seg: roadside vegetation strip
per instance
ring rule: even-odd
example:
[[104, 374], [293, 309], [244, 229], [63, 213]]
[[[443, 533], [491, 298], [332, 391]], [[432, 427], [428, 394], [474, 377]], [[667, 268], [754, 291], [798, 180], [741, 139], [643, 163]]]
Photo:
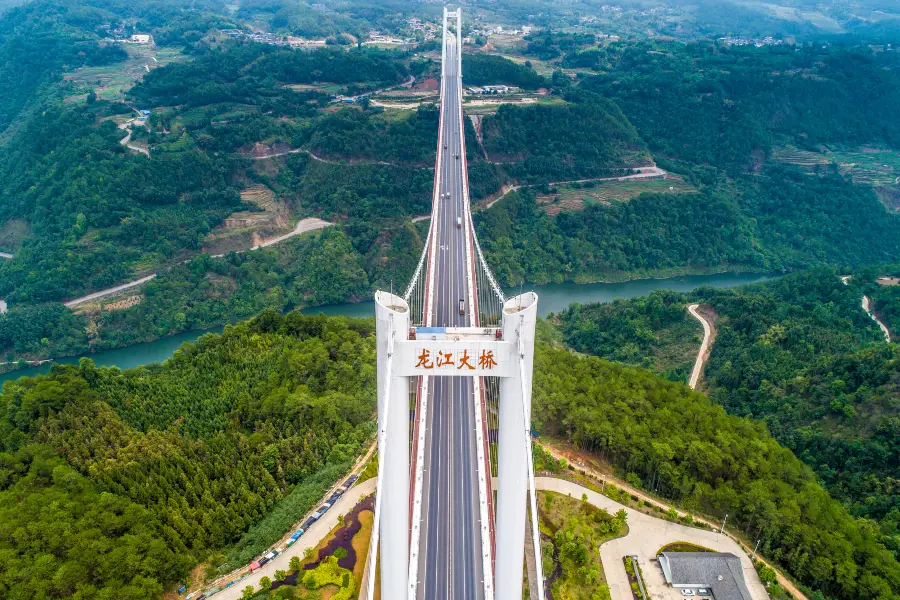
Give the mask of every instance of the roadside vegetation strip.
[[646, 590], [641, 569], [636, 556], [632, 555], [623, 556], [623, 561], [629, 580], [635, 600], [649, 600]]
[[[219, 600], [239, 600], [242, 596], [242, 589], [250, 585], [256, 590], [264, 577], [274, 582], [276, 571], [290, 571], [290, 562], [293, 557], [299, 557], [300, 561], [310, 563], [309, 559], [305, 558], [308, 552], [316, 554], [315, 550], [326, 540], [330, 541], [335, 535], [335, 529], [339, 526], [341, 518], [353, 509], [365, 498], [372, 495], [375, 489], [375, 481], [371, 480], [361, 485], [354, 486], [339, 499], [332, 508], [313, 524], [309, 528], [290, 548], [251, 573], [245, 566], [228, 577], [218, 580], [218, 584], [206, 592], [207, 596]], [[365, 531], [365, 523], [360, 523], [364, 526], [361, 531]]]
[[[347, 477], [346, 466], [338, 465], [315, 475], [296, 487], [291, 493], [280, 501], [273, 511], [243, 536], [227, 558], [226, 564], [239, 565], [230, 572], [205, 585], [208, 595], [227, 589], [237, 589], [237, 583], [251, 575], [246, 564], [254, 557], [268, 549], [287, 545], [290, 535], [311, 515], [313, 508], [330, 496], [343, 484]], [[326, 538], [330, 531], [311, 526], [287, 554], [295, 555], [308, 548], [312, 550]], [[347, 492], [334, 505], [333, 519], [349, 504], [351, 498], [355, 498], [354, 502], [370, 493], [358, 478]], [[374, 439], [364, 454], [353, 463], [350, 473], [359, 473], [363, 466], [371, 463], [376, 451], [376, 443]], [[247, 543], [249, 537], [261, 537], [257, 534], [260, 529], [272, 529], [280, 536], [277, 540], [270, 533], [266, 538], [269, 543], [251, 542], [246, 549], [240, 550], [241, 545]], [[318, 495], [309, 503], [311, 486], [318, 491]], [[282, 556], [271, 562], [280, 564], [287, 559]], [[330, 487], [323, 487], [326, 482]], [[277, 520], [273, 527], [272, 520]], [[371, 486], [374, 492], [374, 481]]]
[[662, 554], [664, 552], [713, 552], [715, 551], [706, 547], [683, 541], [676, 541], [678, 542], [668, 543], [661, 547], [656, 553], [656, 555]]

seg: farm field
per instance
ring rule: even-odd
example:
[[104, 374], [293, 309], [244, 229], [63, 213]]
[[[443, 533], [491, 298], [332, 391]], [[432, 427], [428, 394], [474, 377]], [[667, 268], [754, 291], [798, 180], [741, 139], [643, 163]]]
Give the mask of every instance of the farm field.
[[289, 209], [284, 203], [277, 200], [270, 189], [261, 185], [253, 185], [241, 191], [242, 202], [253, 205], [262, 210], [254, 211], [240, 211], [233, 213], [227, 217], [224, 224], [210, 232], [203, 244], [204, 251], [214, 255], [225, 254], [234, 251], [244, 251], [261, 243], [263, 239], [288, 231], [291, 225]]
[[142, 80], [143, 76], [151, 70], [183, 59], [181, 52], [170, 48], [159, 48], [149, 45], [135, 45], [125, 44], [124, 48], [130, 57], [123, 62], [105, 66], [80, 68], [64, 76], [64, 80], [71, 84], [73, 93], [65, 99], [70, 101], [81, 100], [92, 88], [100, 99], [115, 101], [123, 100], [126, 91]]
[[798, 166], [813, 171], [818, 166], [836, 165], [842, 174], [851, 176], [854, 183], [876, 186], [893, 185], [900, 184], [900, 151], [884, 148], [861, 147], [857, 149], [827, 150], [820, 152], [787, 148], [779, 149], [773, 153], [773, 160]]
[[317, 91], [328, 94], [337, 94], [345, 87], [340, 84], [328, 83], [330, 84], [290, 84], [283, 86], [296, 92]]
[[900, 211], [900, 151], [885, 148], [861, 147], [854, 149], [845, 149], [825, 150], [821, 152], [783, 148], [773, 153], [773, 157], [776, 161], [794, 165], [814, 173], [818, 169], [837, 168], [840, 173], [851, 178], [854, 183], [873, 187], [879, 199], [888, 210], [895, 212]]
[[624, 202], [643, 193], [672, 194], [680, 194], [697, 193], [696, 188], [678, 179], [659, 179], [657, 180], [635, 180], [592, 182], [568, 184], [560, 186], [549, 194], [539, 195], [537, 200], [548, 214], [555, 215], [563, 211], [581, 210], [586, 206], [594, 204], [608, 205], [614, 202]]

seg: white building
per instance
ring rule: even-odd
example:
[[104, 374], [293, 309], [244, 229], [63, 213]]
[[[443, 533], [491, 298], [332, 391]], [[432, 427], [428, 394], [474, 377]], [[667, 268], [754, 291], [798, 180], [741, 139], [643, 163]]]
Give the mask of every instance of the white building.
[[133, 34], [129, 40], [131, 43], [142, 44], [151, 44], [153, 37], [149, 34]]

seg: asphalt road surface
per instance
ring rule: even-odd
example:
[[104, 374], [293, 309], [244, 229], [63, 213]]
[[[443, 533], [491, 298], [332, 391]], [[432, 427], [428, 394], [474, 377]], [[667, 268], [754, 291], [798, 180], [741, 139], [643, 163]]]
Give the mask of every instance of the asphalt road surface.
[[[478, 491], [473, 379], [468, 377], [435, 377], [430, 380], [426, 438], [418, 595], [425, 600], [478, 600], [484, 597], [482, 553]], [[453, 35], [445, 35], [447, 43], [443, 82], [443, 122], [442, 141], [438, 151], [443, 152], [438, 183], [441, 199], [439, 204], [434, 304], [432, 310], [432, 326], [471, 326], [466, 265], [465, 226], [457, 229], [457, 218], [462, 219], [465, 200], [463, 190], [463, 157], [465, 152], [459, 102], [458, 46]], [[464, 316], [459, 314], [460, 299], [466, 303]]]

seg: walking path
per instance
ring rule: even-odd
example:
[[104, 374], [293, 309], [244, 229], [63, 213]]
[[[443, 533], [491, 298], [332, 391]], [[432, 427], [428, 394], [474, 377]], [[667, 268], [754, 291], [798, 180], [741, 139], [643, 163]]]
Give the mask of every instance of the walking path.
[[[597, 482], [610, 482], [641, 500], [645, 500], [659, 506], [665, 510], [674, 509], [679, 517], [690, 514], [647, 494], [647, 493], [632, 486], [626, 482], [607, 473], [604, 473], [584, 464], [577, 455], [573, 455], [559, 449], [555, 446], [548, 444], [546, 440], [538, 440], [537, 442], [545, 451], [558, 460], [563, 458], [571, 464], [577, 464], [580, 471]], [[783, 575], [780, 569], [776, 568], [757, 554], [757, 559], [775, 570], [778, 584], [792, 595], [796, 600], [808, 600], [806, 596], [788, 579]], [[702, 522], [714, 528], [720, 527], [719, 523], [714, 523], [706, 518], [691, 514], [693, 521]], [[614, 595], [613, 600], [617, 600]]]
[[650, 516], [627, 507], [589, 489], [566, 480], [547, 477], [536, 477], [535, 484], [536, 489], [557, 492], [577, 499], [586, 496], [588, 503], [613, 514], [620, 510], [626, 510], [629, 533], [624, 537], [611, 540], [600, 546], [601, 560], [612, 600], [632, 600], [633, 596], [622, 557], [637, 555], [650, 598], [672, 597], [672, 589], [666, 585], [662, 572], [656, 560], [656, 554], [661, 547], [670, 543], [682, 541], [702, 546], [718, 552], [730, 552], [740, 557], [745, 581], [754, 600], [768, 600], [768, 595], [749, 557], [736, 541], [725, 535], [711, 531], [685, 526]]
[[702, 315], [698, 311], [699, 304], [693, 304], [687, 307], [690, 314], [701, 322], [704, 330], [704, 335], [689, 382], [690, 389], [696, 389], [705, 364], [709, 357], [712, 336], [714, 331], [711, 323]]
[[863, 295], [861, 304], [863, 309], [878, 325], [884, 334], [886, 343], [891, 341], [891, 333], [887, 326], [876, 316], [872, 309], [872, 304], [869, 296]]
[[[641, 167], [636, 168], [638, 173], [623, 176], [572, 180], [550, 182], [546, 185], [561, 185], [577, 183], [581, 183], [605, 181], [620, 181], [650, 179], [657, 177], [665, 177], [669, 172], [655, 166]], [[484, 206], [484, 210], [489, 209], [511, 192], [516, 191], [524, 187], [536, 187], [540, 184], [527, 184], [525, 185], [516, 185], [504, 187], [500, 195], [490, 201]]]

